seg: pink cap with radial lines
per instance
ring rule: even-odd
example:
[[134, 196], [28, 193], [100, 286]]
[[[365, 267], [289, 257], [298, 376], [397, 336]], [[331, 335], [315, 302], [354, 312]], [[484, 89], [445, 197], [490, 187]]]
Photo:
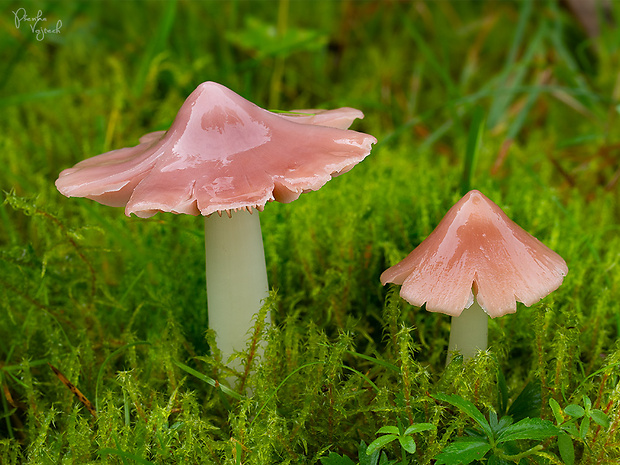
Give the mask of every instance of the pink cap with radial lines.
[[145, 134], [137, 146], [119, 149], [87, 159], [61, 172], [56, 184], [59, 191], [69, 197], [85, 197], [109, 206], [124, 206], [126, 215], [133, 213], [140, 217], [149, 217], [161, 211], [166, 212], [209, 215], [216, 212], [256, 208], [261, 210], [268, 201], [290, 202], [298, 198], [301, 193], [318, 189], [333, 177], [348, 171], [367, 156], [376, 140], [373, 136], [343, 129], [363, 113], [348, 108], [319, 112], [316, 116], [292, 115], [282, 116], [260, 108], [222, 85], [206, 81], [194, 91], [183, 104], [169, 130]]
[[474, 295], [482, 308], [493, 318], [516, 311], [516, 300], [529, 307], [559, 287], [568, 271], [566, 263], [558, 254], [551, 250], [508, 218], [498, 206], [478, 191], [474, 190], [468, 193], [451, 208], [433, 232], [401, 262], [385, 271], [380, 278], [383, 285], [388, 282], [402, 284], [401, 296], [413, 305], [422, 306], [425, 302], [427, 310], [457, 316], [473, 303]]

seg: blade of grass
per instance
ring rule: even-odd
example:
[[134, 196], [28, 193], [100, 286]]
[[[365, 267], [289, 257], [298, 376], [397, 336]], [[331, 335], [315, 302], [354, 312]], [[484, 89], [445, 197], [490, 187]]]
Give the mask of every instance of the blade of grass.
[[[311, 362], [303, 365], [294, 370], [285, 377], [279, 384], [269, 397], [263, 404], [259, 409], [254, 418], [250, 423], [250, 427], [256, 419], [285, 383], [294, 375], [303, 369], [308, 367], [327, 363], [324, 361], [317, 361], [315, 362]], [[339, 367], [353, 372], [357, 374], [363, 378], [367, 382], [376, 390], [379, 391], [379, 387], [366, 376], [359, 371], [345, 365], [339, 365]]]
[[511, 140], [515, 138], [518, 134], [524, 125], [526, 118], [534, 104], [538, 98], [541, 92], [535, 90], [528, 95], [528, 96], [525, 104], [515, 119], [511, 124], [506, 135], [506, 139]]
[[98, 401], [98, 397], [99, 387], [102, 381], [104, 369], [107, 363], [112, 359], [128, 348], [138, 345], [151, 345], [151, 343], [144, 341], [138, 341], [136, 342], [130, 343], [123, 346], [113, 352], [105, 359], [100, 368], [97, 377], [95, 389], [95, 410], [97, 411], [99, 410]]
[[[580, 68], [571, 51], [567, 48], [566, 37], [563, 26], [562, 15], [559, 9], [559, 5], [554, 2], [550, 2], [549, 7], [554, 17], [557, 18], [552, 24], [550, 31], [550, 38], [553, 44], [554, 50], [558, 53], [562, 60], [562, 62], [572, 74], [571, 76], [578, 89], [585, 91], [583, 95], [591, 93], [589, 87], [580, 70]], [[592, 105], [585, 105], [590, 109]]]
[[6, 107], [12, 105], [21, 105], [30, 102], [40, 102], [41, 100], [50, 99], [62, 96], [79, 94], [83, 92], [83, 89], [75, 87], [69, 88], [58, 88], [35, 92], [23, 93], [0, 98], [0, 107]]
[[450, 119], [445, 122], [438, 128], [425, 138], [423, 142], [420, 145], [420, 150], [426, 150], [431, 148], [444, 134], [448, 133], [450, 129], [452, 129], [454, 122]]
[[141, 61], [136, 77], [133, 89], [134, 95], [139, 96], [143, 92], [149, 70], [156, 55], [165, 48], [165, 44], [170, 34], [175, 17], [177, 0], [168, 0], [165, 4], [165, 8], [156, 29], [156, 35], [148, 41], [148, 48]]
[[[521, 2], [521, 9], [519, 14], [519, 18], [506, 60], [501, 74], [501, 78], [498, 84], [498, 89], [503, 89], [507, 87], [509, 76], [516, 60], [518, 51], [522, 46], [525, 34], [525, 30], [530, 21], [529, 20], [531, 15], [533, 2], [529, 0]], [[499, 119], [504, 113], [510, 102], [510, 93], [503, 94], [502, 92], [493, 102], [488, 115], [489, 127], [492, 128], [498, 123]], [[515, 79], [513, 86], [518, 85], [518, 79]]]
[[377, 385], [365, 375], [359, 371], [351, 367], [344, 365], [339, 365], [341, 368], [346, 369], [360, 376], [361, 377], [368, 383], [377, 391], [379, 391], [379, 389]]
[[[437, 53], [429, 47], [428, 40], [424, 38], [412, 20], [408, 16], [404, 16], [404, 24], [409, 34], [416, 44], [417, 50], [421, 52], [430, 67], [439, 75], [439, 80], [443, 82], [446, 88], [448, 96], [450, 101], [459, 97], [462, 93], [454, 79], [450, 75], [449, 71], [450, 67], [448, 65], [439, 62]], [[463, 135], [464, 130], [459, 123], [461, 119], [458, 113], [458, 109], [451, 105], [444, 105], [443, 108], [447, 108], [451, 120], [458, 123], [453, 127], [459, 135]]]
[[203, 381], [224, 393], [238, 400], [244, 399], [245, 397], [224, 385], [209, 377], [180, 362], [174, 360], [174, 362], [179, 368], [188, 373]]
[[377, 364], [397, 373], [400, 373], [400, 369], [397, 366], [385, 361], [353, 351], [347, 349], [347, 353], [356, 357], [358, 357]]
[[[528, 71], [533, 60], [537, 53], [542, 49], [543, 39], [547, 34], [547, 29], [544, 22], [530, 41], [522, 59], [511, 70], [511, 78], [507, 78], [501, 83], [499, 88], [501, 91], [498, 96], [494, 101], [489, 113], [489, 127], [495, 127], [507, 110], [517, 93], [512, 91], [513, 88], [517, 89], [521, 88]], [[532, 89], [525, 93], [535, 92], [537, 96], [543, 86], [526, 86]], [[526, 104], [524, 111], [530, 110]]]
[[259, 416], [260, 414], [277, 393], [282, 386], [294, 375], [303, 369], [313, 366], [326, 363], [323, 361], [317, 361], [315, 362], [311, 362], [303, 365], [294, 370], [285, 377], [274, 390], [269, 397], [263, 404], [259, 409], [249, 425], [251, 427], [254, 422]]
[[472, 180], [473, 174], [480, 149], [481, 149], [483, 132], [485, 127], [484, 112], [481, 107], [476, 107], [474, 110], [473, 119], [471, 124], [467, 142], [463, 173], [461, 184], [461, 194], [464, 195], [471, 190]]
[[454, 98], [455, 96], [460, 95], [458, 89], [448, 71], [450, 67], [438, 61], [436, 52], [428, 46], [428, 39], [424, 38], [411, 18], [405, 15], [403, 18], [407, 31], [416, 44], [418, 51], [424, 56], [427, 61], [429, 66], [436, 72], [441, 80], [445, 85], [449, 95]]
[[125, 300], [139, 280], [141, 279], [144, 274], [147, 268], [143, 268], [136, 276], [132, 281], [126, 290], [118, 301], [119, 305], [122, 305]]

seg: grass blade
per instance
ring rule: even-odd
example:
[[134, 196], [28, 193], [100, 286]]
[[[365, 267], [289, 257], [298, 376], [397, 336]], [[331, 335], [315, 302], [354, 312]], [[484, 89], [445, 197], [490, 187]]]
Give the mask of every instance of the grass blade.
[[150, 345], [150, 343], [145, 341], [138, 341], [136, 342], [130, 343], [123, 346], [113, 352], [105, 359], [100, 368], [97, 377], [95, 389], [95, 410], [97, 411], [99, 410], [98, 401], [98, 397], [99, 387], [102, 381], [104, 369], [107, 363], [123, 351], [130, 347], [138, 345]]
[[152, 39], [148, 41], [149, 46], [140, 64], [135, 81], [133, 90], [135, 95], [139, 95], [143, 92], [149, 70], [156, 55], [165, 48], [165, 44], [171, 31], [176, 12], [176, 0], [168, 0], [165, 5], [165, 9], [157, 26], [155, 35]]
[[236, 399], [241, 400], [245, 397], [243, 396], [233, 390], [211, 378], [178, 361], [174, 361], [175, 364], [184, 371], [190, 374], [212, 386], [224, 393]]
[[471, 190], [472, 180], [473, 174], [478, 156], [482, 143], [482, 137], [485, 126], [484, 113], [482, 107], [476, 107], [474, 111], [473, 119], [471, 124], [467, 142], [463, 174], [461, 184], [461, 194], [464, 195]]

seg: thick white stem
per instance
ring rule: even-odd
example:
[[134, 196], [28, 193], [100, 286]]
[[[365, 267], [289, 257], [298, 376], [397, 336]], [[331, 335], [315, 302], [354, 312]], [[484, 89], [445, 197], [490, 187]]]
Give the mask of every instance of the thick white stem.
[[[249, 213], [244, 211], [233, 212], [232, 219], [225, 215], [219, 216], [215, 214], [205, 218], [206, 264], [206, 275], [209, 327], [216, 331], [216, 341], [225, 363], [233, 352], [244, 350], [249, 338], [254, 316], [260, 309], [264, 300], [268, 295], [268, 285], [262, 237], [258, 212]], [[238, 363], [230, 368], [239, 368]]]
[[451, 328], [448, 351], [448, 356], [446, 364], [449, 364], [453, 357], [455, 351], [461, 352], [465, 360], [472, 358], [479, 351], [483, 351], [487, 349], [488, 332], [488, 316], [474, 298], [473, 304], [468, 308], [464, 309], [460, 316], [456, 317], [452, 317]]

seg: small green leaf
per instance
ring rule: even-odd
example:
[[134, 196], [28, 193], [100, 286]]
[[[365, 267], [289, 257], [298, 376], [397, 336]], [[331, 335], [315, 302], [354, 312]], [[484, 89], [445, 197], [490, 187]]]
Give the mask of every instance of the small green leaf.
[[508, 389], [506, 381], [502, 371], [498, 369], [497, 375], [498, 397], [499, 411], [498, 413], [502, 416], [506, 414], [509, 397]]
[[597, 409], [593, 409], [590, 413], [590, 416], [593, 421], [599, 425], [606, 428], [609, 427], [610, 423], [609, 417], [603, 412], [602, 411]]
[[584, 394], [583, 399], [586, 412], [587, 411], [589, 411], [591, 409], [592, 405], [592, 403], [590, 399], [585, 395]]
[[574, 437], [579, 437], [579, 432], [577, 426], [573, 423], [568, 423], [561, 426], [562, 429]]
[[558, 448], [562, 459], [565, 465], [574, 465], [574, 461], [575, 457], [573, 441], [566, 433], [560, 433], [558, 436]]
[[561, 408], [559, 404], [555, 399], [551, 398], [550, 400], [549, 398], [549, 404], [551, 408], [557, 423], [559, 425], [564, 422], [564, 418], [562, 414]]
[[341, 456], [334, 452], [330, 452], [329, 457], [324, 457], [320, 459], [322, 465], [355, 465], [355, 462], [347, 456]]
[[473, 419], [484, 431], [489, 438], [493, 438], [493, 431], [481, 412], [477, 409], [473, 403], [457, 395], [447, 395], [442, 393], [438, 393], [431, 397], [450, 404], [457, 407]]
[[497, 413], [495, 411], [491, 410], [490, 412], [489, 410], [489, 423], [493, 431], [496, 432], [499, 424], [498, 419]]
[[488, 460], [488, 465], [511, 465], [511, 463], [501, 458], [500, 458], [495, 455], [491, 455]]
[[399, 441], [401, 445], [408, 453], [413, 454], [415, 453], [416, 449], [416, 444], [412, 436], [399, 436]]
[[505, 429], [498, 437], [497, 444], [515, 440], [526, 439], [540, 440], [558, 435], [561, 430], [549, 421], [538, 418], [526, 418]]
[[410, 435], [416, 433], [433, 429], [437, 429], [435, 425], [430, 423], [417, 423], [419, 424], [414, 424], [410, 426], [405, 430], [404, 435]]
[[532, 381], [526, 385], [522, 391], [513, 402], [508, 411], [508, 415], [512, 417], [515, 422], [527, 418], [535, 418], [540, 416], [542, 401], [541, 387], [539, 381]]
[[358, 453], [359, 465], [377, 465], [379, 459], [380, 451], [378, 450], [371, 454], [367, 454], [367, 447], [364, 441], [360, 441], [360, 443], [358, 446]]
[[373, 454], [376, 451], [382, 448], [396, 439], [400, 436], [390, 434], [383, 436], [379, 437], [370, 444], [366, 450], [366, 454], [369, 455]]
[[589, 431], [590, 427], [590, 418], [586, 416], [581, 422], [579, 430], [579, 437], [584, 440]]
[[321, 49], [327, 42], [327, 38], [323, 33], [317, 30], [310, 30], [290, 27], [285, 30], [279, 31], [271, 24], [256, 17], [247, 16], [245, 20], [245, 27], [234, 32], [226, 34], [226, 39], [238, 47], [255, 53], [260, 60], [269, 57], [287, 57], [298, 51], [311, 51]]
[[564, 409], [565, 413], [572, 417], [576, 418], [580, 418], [581, 417], [585, 414], [585, 410], [581, 406], [574, 404], [570, 404]]
[[390, 434], [399, 435], [400, 433], [398, 427], [394, 426], [383, 426], [378, 430], [376, 434]]
[[435, 457], [436, 459], [435, 465], [466, 465], [475, 460], [481, 460], [492, 447], [488, 442], [477, 438], [462, 438], [462, 439], [450, 444], [444, 448], [442, 452]]
[[499, 421], [495, 433], [498, 434], [500, 433], [513, 424], [513, 420], [512, 417], [508, 416], [503, 416]]

